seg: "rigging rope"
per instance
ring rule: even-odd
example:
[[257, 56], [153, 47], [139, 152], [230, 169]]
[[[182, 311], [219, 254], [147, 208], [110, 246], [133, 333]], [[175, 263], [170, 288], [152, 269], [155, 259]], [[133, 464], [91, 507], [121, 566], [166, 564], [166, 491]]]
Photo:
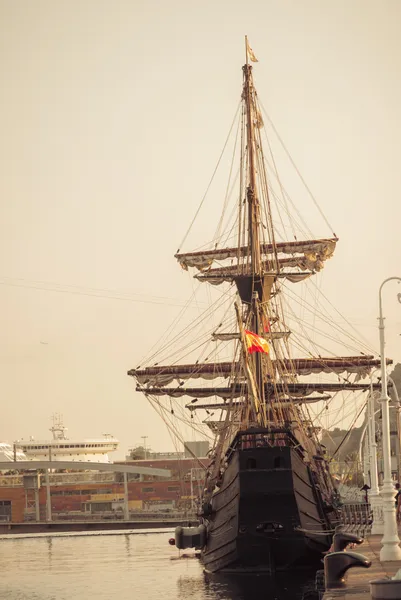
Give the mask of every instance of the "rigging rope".
[[352, 429], [360, 416], [367, 405], [367, 399], [362, 406], [356, 417], [351, 425], [350, 429], [347, 432], [343, 439], [338, 446], [332, 456], [329, 462], [333, 462], [332, 461], [337, 453], [340, 449], [350, 434]]
[[178, 248], [177, 253], [178, 253], [185, 242], [200, 211], [206, 198], [215, 176], [225, 151], [227, 145], [239, 111], [241, 104], [241, 100], [236, 110], [235, 115], [233, 120], [227, 137], [220, 155], [217, 163], [203, 197], [193, 218]]
[[[331, 302], [321, 290], [319, 289], [318, 291], [328, 303], [345, 322], [346, 324], [350, 326], [357, 335], [360, 335], [360, 333], [346, 318]], [[365, 348], [372, 352], [375, 354], [378, 352], [371, 346], [370, 346], [368, 341], [363, 336], [362, 340], [363, 339], [365, 343]], [[309, 282], [314, 285], [316, 285], [314, 281]], [[359, 342], [358, 338], [354, 338], [355, 340]]]
[[[230, 191], [230, 186], [233, 168], [234, 166], [237, 147], [238, 135], [241, 123], [241, 119], [239, 119], [234, 144], [233, 152], [230, 169], [229, 175], [226, 188], [226, 192], [223, 207], [222, 213], [220, 218], [216, 232], [214, 237], [217, 238], [220, 236], [220, 231], [222, 226], [225, 213], [227, 206], [227, 204], [231, 194]], [[239, 168], [237, 172], [239, 173]], [[235, 183], [237, 176], [234, 182]]]
[[319, 204], [307, 184], [295, 163], [292, 157], [284, 143], [275, 126], [263, 105], [260, 101], [260, 105], [272, 128], [279, 141], [292, 165], [299, 177], [305, 188], [309, 194], [318, 211], [328, 227], [332, 232], [335, 238], [337, 237], [332, 226], [329, 222], [319, 205]]

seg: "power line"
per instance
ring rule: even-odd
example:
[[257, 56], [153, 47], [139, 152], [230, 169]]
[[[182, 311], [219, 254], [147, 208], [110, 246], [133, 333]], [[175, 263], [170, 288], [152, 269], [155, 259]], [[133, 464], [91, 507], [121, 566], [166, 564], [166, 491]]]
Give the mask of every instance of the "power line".
[[101, 298], [147, 304], [153, 304], [169, 306], [185, 307], [187, 304], [173, 298], [149, 295], [149, 296], [135, 298], [134, 296], [142, 296], [134, 293], [130, 295], [126, 293], [108, 289], [83, 287], [66, 284], [59, 284], [54, 282], [36, 281], [31, 281], [23, 279], [14, 279], [5, 277], [1, 277], [0, 285], [29, 289], [33, 289], [41, 291], [47, 291], [67, 294]]

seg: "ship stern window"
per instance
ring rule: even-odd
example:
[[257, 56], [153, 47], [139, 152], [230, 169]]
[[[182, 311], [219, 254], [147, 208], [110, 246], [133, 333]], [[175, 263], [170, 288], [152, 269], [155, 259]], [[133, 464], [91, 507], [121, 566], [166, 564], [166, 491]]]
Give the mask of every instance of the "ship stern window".
[[286, 467], [285, 466], [285, 463], [284, 458], [280, 456], [276, 456], [274, 459], [273, 468], [277, 469]]
[[247, 470], [252, 469], [256, 469], [256, 459], [252, 457], [248, 457], [246, 463], [246, 468]]

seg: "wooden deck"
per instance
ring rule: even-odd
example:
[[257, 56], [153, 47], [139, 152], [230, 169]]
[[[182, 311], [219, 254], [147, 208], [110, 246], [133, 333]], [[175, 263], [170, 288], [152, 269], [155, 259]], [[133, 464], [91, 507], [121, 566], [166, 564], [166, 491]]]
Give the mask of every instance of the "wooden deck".
[[326, 591], [322, 600], [369, 600], [371, 599], [369, 582], [372, 580], [391, 577], [401, 568], [401, 561], [389, 562], [380, 563], [380, 552], [382, 535], [378, 536], [368, 536], [365, 540], [362, 545], [354, 548], [354, 551], [364, 555], [373, 563], [369, 569], [361, 568], [353, 568], [348, 571], [347, 588], [339, 590]]

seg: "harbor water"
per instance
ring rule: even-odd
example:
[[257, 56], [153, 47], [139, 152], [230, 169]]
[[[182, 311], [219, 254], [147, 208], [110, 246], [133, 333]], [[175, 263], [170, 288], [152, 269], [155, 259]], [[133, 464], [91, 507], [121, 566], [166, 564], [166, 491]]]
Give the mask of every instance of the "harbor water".
[[189, 551], [184, 557], [173, 547], [167, 544], [173, 532], [142, 532], [77, 535], [27, 536], [21, 537], [5, 536], [0, 539], [0, 599], [7, 600], [173, 600], [301, 600], [305, 591], [311, 587], [313, 574], [294, 577], [294, 572], [288, 572], [273, 580], [265, 576], [214, 576], [204, 574], [200, 560]]

